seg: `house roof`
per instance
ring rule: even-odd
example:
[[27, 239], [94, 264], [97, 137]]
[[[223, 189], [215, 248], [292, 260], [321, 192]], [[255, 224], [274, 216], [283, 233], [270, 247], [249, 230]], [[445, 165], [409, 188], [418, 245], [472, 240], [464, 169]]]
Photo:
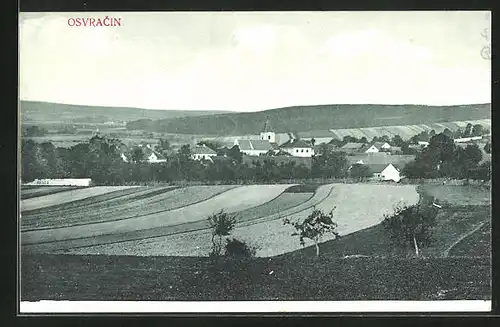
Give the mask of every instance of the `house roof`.
[[399, 166], [403, 166], [408, 163], [415, 159], [415, 155], [400, 155], [380, 154], [369, 154], [352, 156], [348, 156], [347, 159], [350, 165], [360, 162], [361, 161], [367, 165], [385, 165], [392, 164], [396, 167]]
[[251, 144], [254, 150], [263, 151], [268, 151], [274, 148], [273, 147], [273, 146], [269, 141], [265, 140], [250, 140]]
[[349, 142], [340, 148], [343, 149], [359, 149], [363, 147], [364, 145], [363, 143], [359, 143]]
[[260, 132], [265, 133], [270, 132], [274, 132], [274, 130], [273, 130], [271, 125], [269, 121], [269, 119], [267, 119], [264, 125], [264, 127], [262, 131]]
[[205, 154], [210, 155], [210, 154], [214, 155], [218, 154], [215, 151], [210, 148], [206, 146], [195, 146], [191, 151], [192, 154]]
[[150, 154], [155, 154], [158, 159], [165, 159], [165, 157], [160, 153], [148, 147], [141, 147], [146, 158], [150, 156], [152, 155]]
[[379, 149], [381, 149], [383, 145], [387, 143], [388, 145], [389, 143], [387, 142], [374, 142], [373, 145]]
[[282, 148], [312, 148], [312, 145], [308, 142], [303, 140], [297, 139], [292, 139], [288, 141], [280, 146]]
[[329, 138], [329, 137], [333, 138], [336, 136], [329, 130], [316, 130], [312, 131], [300, 132], [298, 133], [301, 138]]
[[276, 145], [273, 144], [266, 140], [238, 140], [238, 143], [240, 151], [249, 151], [253, 150], [260, 151], [268, 151], [274, 148]]
[[390, 164], [369, 164], [367, 165], [369, 169], [372, 173], [380, 173]]

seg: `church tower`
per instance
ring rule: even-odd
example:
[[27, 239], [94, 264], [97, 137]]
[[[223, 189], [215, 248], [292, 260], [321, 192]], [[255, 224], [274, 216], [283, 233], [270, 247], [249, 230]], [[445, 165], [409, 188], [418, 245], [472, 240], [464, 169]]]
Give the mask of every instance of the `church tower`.
[[260, 134], [260, 139], [269, 141], [271, 143], [275, 143], [277, 142], [276, 138], [276, 134], [273, 130], [268, 119], [267, 118], [263, 129]]

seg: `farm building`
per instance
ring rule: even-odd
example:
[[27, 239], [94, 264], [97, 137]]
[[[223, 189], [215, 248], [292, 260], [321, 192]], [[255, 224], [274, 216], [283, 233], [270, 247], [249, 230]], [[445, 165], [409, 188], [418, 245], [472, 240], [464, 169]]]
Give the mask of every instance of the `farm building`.
[[217, 157], [217, 153], [213, 150], [205, 145], [201, 145], [203, 146], [195, 146], [191, 151], [191, 158], [195, 160], [204, 160], [213, 161], [213, 157]]
[[401, 172], [402, 167], [398, 168], [392, 164], [385, 165], [376, 164], [372, 165], [368, 165], [369, 168], [372, 173], [374, 178], [384, 181], [391, 181], [398, 182], [402, 179]]
[[[152, 146], [149, 144], [142, 143], [137, 146], [142, 150], [144, 161], [145, 161], [149, 163], [158, 163], [165, 162], [168, 160], [162, 154], [154, 150]], [[120, 155], [123, 161], [127, 162], [131, 161], [128, 154], [125, 153], [127, 152], [123, 147]]]
[[295, 157], [312, 157], [314, 154], [314, 149], [312, 145], [308, 142], [303, 140], [296, 139], [292, 139], [287, 142], [281, 145], [280, 149], [286, 152]]
[[406, 164], [414, 160], [416, 156], [410, 155], [393, 155], [386, 153], [373, 153], [369, 154], [363, 154], [347, 157], [350, 168], [355, 164], [359, 164], [366, 165], [370, 170], [374, 178], [384, 180], [392, 180], [397, 182], [402, 178], [401, 171]]
[[242, 153], [251, 156], [257, 156], [262, 155], [267, 153], [271, 150], [275, 150], [278, 151], [278, 146], [276, 143], [272, 143], [266, 140], [246, 140], [236, 139], [233, 145], [237, 145]]
[[366, 144], [360, 143], [348, 142], [350, 143], [347, 143], [343, 146], [339, 148], [339, 151], [345, 152], [349, 154], [353, 153], [357, 153], [362, 152], [362, 150], [365, 145]]
[[90, 186], [92, 182], [90, 178], [81, 178], [79, 179], [36, 179], [33, 181], [28, 183], [22, 184], [25, 185], [38, 185], [59, 186]]
[[253, 156], [243, 155], [242, 159], [244, 164], [246, 164], [250, 166], [256, 164], [254, 163], [260, 162], [261, 164], [265, 161], [274, 161], [277, 165], [293, 162], [297, 165], [303, 164], [305, 166], [310, 170], [312, 166], [312, 157], [304, 157], [282, 156], [257, 156], [259, 157]]
[[335, 138], [336, 140], [336, 136], [329, 130], [316, 130], [318, 131], [300, 132], [298, 133], [298, 137], [302, 140], [312, 142], [313, 138], [314, 140], [314, 144], [316, 145], [323, 144], [327, 144]]
[[391, 147], [392, 146], [388, 143], [386, 142], [374, 142], [373, 144], [369, 145], [365, 145], [360, 152], [369, 153], [376, 153], [380, 152], [389, 151]]
[[266, 120], [263, 129], [260, 133], [259, 139], [235, 139], [234, 144], [238, 146], [241, 152], [247, 155], [252, 156], [257, 156], [265, 154], [271, 150], [275, 150], [277, 152], [279, 149], [277, 142], [277, 137], [268, 120]]
[[476, 136], [474, 137], [458, 138], [454, 139], [454, 142], [457, 143], [466, 143], [468, 142], [481, 140], [484, 137], [480, 136]]

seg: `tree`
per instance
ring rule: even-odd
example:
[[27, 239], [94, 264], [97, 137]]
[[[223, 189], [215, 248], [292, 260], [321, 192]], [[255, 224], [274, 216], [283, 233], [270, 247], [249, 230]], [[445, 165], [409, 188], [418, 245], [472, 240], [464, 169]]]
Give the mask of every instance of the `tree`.
[[314, 242], [316, 249], [316, 256], [320, 256], [320, 251], [319, 244], [323, 236], [328, 233], [334, 234], [335, 238], [339, 238], [339, 234], [336, 229], [338, 225], [333, 220], [333, 212], [336, 208], [334, 207], [330, 212], [326, 214], [322, 211], [314, 207], [312, 212], [308, 216], [308, 217], [301, 222], [292, 222], [287, 218], [283, 219], [284, 225], [292, 225], [296, 231], [291, 236], [299, 236], [301, 246], [305, 246], [305, 238], [309, 239]]
[[229, 257], [240, 258], [250, 258], [255, 256], [257, 248], [250, 246], [243, 241], [240, 241], [234, 238], [231, 239], [227, 239], [226, 241], [225, 250], [225, 255]]
[[311, 140], [311, 144], [313, 148], [314, 148], [316, 141], [313, 137]]
[[453, 138], [453, 133], [450, 129], [446, 128], [445, 129], [442, 133], [444, 135], [450, 138]]
[[472, 136], [482, 136], [483, 134], [483, 126], [479, 124], [475, 124], [472, 128]]
[[472, 135], [472, 133], [473, 125], [470, 123], [469, 122], [466, 126], [466, 127], [463, 133], [463, 137], [468, 137]]
[[359, 164], [355, 163], [357, 164], [353, 164], [350, 169], [350, 176], [354, 178], [362, 178], [371, 177], [372, 175], [370, 171], [369, 167], [363, 164]]
[[392, 139], [391, 141], [392, 145], [396, 146], [397, 147], [402, 147], [405, 143], [401, 136], [399, 135], [395, 135]]
[[131, 154], [130, 154], [132, 162], [137, 163], [142, 162], [144, 159], [144, 153], [141, 147], [135, 147], [131, 150]]
[[486, 153], [490, 154], [491, 152], [491, 143], [489, 142], [487, 142], [484, 147], [485, 148], [483, 148]]
[[165, 139], [160, 139], [157, 144], [155, 150], [160, 153], [166, 156], [171, 149], [171, 146], [169, 141]]
[[39, 127], [35, 125], [27, 127], [24, 131], [24, 136], [29, 137], [45, 136], [48, 132], [47, 129]]
[[228, 236], [234, 228], [236, 221], [235, 215], [230, 214], [225, 212], [222, 208], [219, 212], [211, 215], [207, 218], [212, 234], [212, 251], [210, 255], [217, 258], [222, 254], [222, 240], [224, 236]]
[[435, 224], [438, 209], [433, 205], [434, 201], [432, 197], [421, 195], [419, 203], [414, 205], [399, 204], [396, 206], [392, 215], [385, 215], [382, 224], [384, 228], [388, 233], [391, 240], [395, 245], [403, 249], [413, 248], [417, 257], [420, 256], [421, 248], [432, 243], [432, 228]]

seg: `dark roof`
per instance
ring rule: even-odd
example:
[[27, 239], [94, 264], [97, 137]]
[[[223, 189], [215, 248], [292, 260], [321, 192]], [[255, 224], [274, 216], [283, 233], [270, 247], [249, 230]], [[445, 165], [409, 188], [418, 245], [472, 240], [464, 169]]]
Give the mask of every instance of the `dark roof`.
[[191, 153], [194, 154], [217, 154], [215, 151], [210, 148], [206, 146], [196, 146], [192, 148]]
[[272, 149], [273, 148], [270, 142], [266, 140], [250, 140], [250, 142], [253, 148], [253, 150], [264, 151], [262, 150], [268, 151]]
[[341, 149], [359, 149], [363, 147], [365, 145], [362, 143], [347, 142], [343, 147], [342, 145]]
[[369, 169], [372, 173], [380, 173], [390, 164], [369, 164], [367, 165]]
[[350, 164], [354, 164], [362, 160], [363, 164], [371, 165], [373, 164], [377, 165], [378, 164], [385, 165], [392, 164], [396, 167], [398, 165], [404, 165], [414, 160], [416, 156], [412, 155], [392, 155], [384, 153], [382, 154], [377, 153], [375, 154], [368, 154], [352, 156], [348, 156], [347, 159]]
[[268, 141], [266, 140], [238, 140], [238, 143], [240, 151], [249, 151], [253, 150], [262, 151], [268, 151], [272, 149], [274, 145]]
[[330, 137], [333, 138], [336, 136], [329, 130], [316, 130], [312, 131], [300, 132], [298, 133], [301, 138], [326, 138]]
[[297, 139], [292, 139], [279, 146], [282, 148], [312, 148], [312, 145], [308, 142], [303, 140]]
[[275, 131], [273, 130], [271, 125], [270, 124], [269, 120], [267, 119], [264, 125], [264, 127], [262, 131], [262, 133], [273, 132]]

